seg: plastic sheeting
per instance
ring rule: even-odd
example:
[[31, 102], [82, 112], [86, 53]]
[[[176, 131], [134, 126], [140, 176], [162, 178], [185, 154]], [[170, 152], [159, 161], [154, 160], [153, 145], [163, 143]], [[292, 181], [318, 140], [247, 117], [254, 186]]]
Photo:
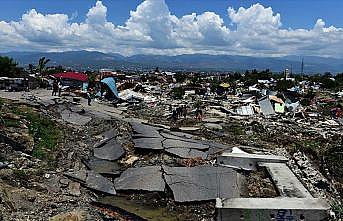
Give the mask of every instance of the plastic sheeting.
[[102, 83], [106, 84], [110, 89], [115, 96], [118, 97], [118, 93], [116, 83], [114, 79], [115, 78], [109, 77], [102, 79], [101, 82]]

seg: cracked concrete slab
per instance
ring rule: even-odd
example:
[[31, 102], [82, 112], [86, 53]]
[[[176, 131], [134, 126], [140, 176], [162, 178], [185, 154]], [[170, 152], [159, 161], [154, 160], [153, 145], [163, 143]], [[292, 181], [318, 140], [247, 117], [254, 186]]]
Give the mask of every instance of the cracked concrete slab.
[[115, 195], [116, 193], [114, 186], [114, 184], [106, 178], [94, 171], [90, 170], [86, 171], [87, 170], [80, 170], [80, 171], [65, 173], [64, 175], [73, 180], [80, 183], [86, 187], [90, 189], [112, 195]]
[[110, 161], [106, 160], [99, 159], [95, 157], [93, 157], [85, 164], [87, 164], [87, 168], [88, 167], [95, 172], [104, 175], [119, 175], [120, 173], [119, 168], [120, 170], [120, 167], [117, 162]]
[[60, 113], [63, 120], [69, 123], [82, 126], [85, 125], [92, 120], [92, 118], [88, 116], [81, 115], [77, 113], [73, 112], [69, 110], [64, 110]]
[[93, 171], [87, 171], [86, 186], [87, 188], [102, 192], [108, 194], [112, 195], [116, 195], [114, 184], [106, 178], [99, 174]]
[[133, 132], [133, 137], [137, 137], [154, 138], [161, 138], [161, 135], [160, 135], [158, 130], [154, 127], [135, 122], [131, 122], [131, 124], [134, 134]]
[[172, 135], [179, 137], [191, 139], [194, 137], [193, 135], [181, 132], [175, 131], [163, 130], [166, 132]]
[[239, 196], [239, 185], [237, 181], [237, 173], [233, 169], [229, 168], [209, 166], [208, 164], [203, 166], [191, 167], [173, 167], [163, 166], [165, 181], [166, 179], [167, 184], [171, 189], [173, 193], [175, 201], [180, 202], [203, 201], [208, 200], [212, 200], [218, 198], [230, 198]]
[[116, 137], [117, 136], [117, 132], [115, 128], [113, 128], [103, 133], [102, 135], [104, 138], [105, 139], [111, 139]]
[[143, 149], [147, 149], [162, 150], [164, 149], [162, 145], [162, 139], [158, 138], [138, 138], [133, 140], [135, 149], [136, 148]]
[[125, 151], [121, 145], [120, 144], [114, 138], [110, 140], [103, 144], [103, 146], [99, 147], [94, 149], [94, 156], [101, 159], [106, 160], [110, 160], [110, 161], [119, 159], [121, 157], [125, 154]]
[[209, 149], [209, 146], [200, 142], [193, 140], [190, 142], [179, 140], [166, 139], [166, 140], [162, 142], [164, 148], [174, 148], [178, 147], [179, 148], [181, 147], [194, 149], [205, 150]]
[[196, 158], [201, 157], [199, 158], [205, 159], [207, 158], [207, 154], [206, 153], [196, 149], [186, 148], [180, 148], [176, 147], [178, 148], [169, 148], [164, 150], [167, 152], [173, 154], [182, 158]]
[[161, 166], [145, 166], [147, 167], [134, 168], [130, 168], [123, 172], [119, 178], [115, 179], [114, 184], [115, 182], [115, 188], [118, 190], [136, 190], [155, 191], [159, 191], [161, 192], [165, 190], [165, 183], [163, 179], [162, 178], [162, 173]]
[[191, 138], [184, 136], [180, 135], [180, 136], [172, 134], [171, 133], [167, 131], [162, 131], [164, 132], [160, 132], [161, 136], [168, 139], [178, 140], [187, 141], [192, 141], [192, 138]]

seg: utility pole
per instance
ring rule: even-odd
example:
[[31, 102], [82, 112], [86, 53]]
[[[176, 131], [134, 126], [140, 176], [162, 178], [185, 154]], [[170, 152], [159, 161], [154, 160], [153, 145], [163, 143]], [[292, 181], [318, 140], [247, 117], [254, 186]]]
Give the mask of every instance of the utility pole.
[[305, 74], [304, 73], [304, 58], [302, 58], [301, 67], [301, 75]]

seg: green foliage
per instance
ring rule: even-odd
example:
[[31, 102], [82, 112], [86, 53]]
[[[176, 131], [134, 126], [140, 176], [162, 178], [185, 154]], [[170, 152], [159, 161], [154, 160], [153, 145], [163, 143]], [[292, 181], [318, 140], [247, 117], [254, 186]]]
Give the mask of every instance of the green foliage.
[[44, 58], [46, 57], [41, 57], [38, 62], [37, 69], [38, 73], [42, 75], [43, 74], [45, 73], [46, 69], [46, 64], [51, 60], [49, 59]]
[[241, 124], [235, 123], [233, 123], [229, 125], [225, 125], [224, 128], [225, 131], [232, 134], [236, 136], [244, 135], [245, 134], [245, 130], [243, 126]]
[[88, 77], [89, 88], [91, 88], [95, 86], [96, 76], [96, 74], [94, 72], [86, 71], [86, 73]]
[[335, 201], [331, 203], [331, 210], [334, 212], [336, 217], [332, 220], [337, 221], [338, 221], [343, 219], [343, 207], [342, 203], [343, 202]]
[[6, 57], [1, 57], [0, 55], [0, 77], [19, 77], [21, 73], [21, 70], [18, 66], [17, 68], [17, 64], [12, 58]]
[[201, 79], [199, 75], [197, 74], [196, 74], [189, 80], [191, 81], [191, 85], [195, 85], [200, 83], [201, 81]]
[[19, 120], [11, 119], [4, 119], [5, 128], [6, 127], [19, 127], [20, 123], [20, 122]]
[[210, 86], [211, 92], [216, 92], [220, 84], [220, 82], [216, 79], [215, 79], [210, 82]]
[[59, 66], [46, 68], [45, 73], [45, 75], [51, 75], [64, 72], [65, 70], [66, 72], [66, 69], [60, 65]]
[[332, 77], [331, 73], [328, 72], [322, 75], [320, 74], [318, 74], [310, 76], [308, 76], [308, 80], [311, 80], [309, 81], [320, 83], [323, 88], [329, 89], [333, 89], [337, 87], [336, 81], [332, 80], [333, 76]]
[[281, 91], [286, 91], [286, 90], [295, 86], [295, 82], [293, 81], [283, 80], [279, 80], [278, 82], [277, 80], [276, 89], [276, 90]]
[[50, 154], [55, 148], [59, 141], [63, 135], [63, 130], [61, 130], [57, 127], [55, 125], [51, 120], [46, 117], [41, 116], [40, 114], [35, 112], [30, 109], [15, 109], [14, 112], [23, 116], [30, 122], [29, 129], [29, 133], [34, 137], [35, 145], [33, 152], [33, 156], [34, 156], [40, 159], [47, 160], [52, 160], [53, 156]]
[[176, 73], [175, 76], [176, 82], [179, 83], [183, 83], [186, 79], [187, 78], [186, 74], [180, 73]]
[[28, 175], [26, 171], [25, 170], [17, 169], [13, 169], [12, 172], [13, 170], [13, 174], [16, 179], [23, 180], [28, 180]]
[[182, 99], [185, 93], [184, 89], [180, 87], [176, 87], [178, 88], [173, 88], [171, 92], [172, 97], [175, 99]]
[[251, 71], [246, 70], [245, 75], [243, 78], [243, 82], [244, 80], [245, 84], [250, 86], [255, 84], [258, 83], [258, 80], [268, 80], [273, 77], [273, 73], [268, 69], [267, 69], [263, 71], [259, 72], [255, 69]]

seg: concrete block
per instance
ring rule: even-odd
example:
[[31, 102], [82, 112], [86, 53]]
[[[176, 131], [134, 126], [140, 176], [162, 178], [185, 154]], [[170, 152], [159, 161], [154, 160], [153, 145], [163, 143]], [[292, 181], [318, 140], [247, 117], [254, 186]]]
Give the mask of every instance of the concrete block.
[[237, 168], [247, 170], [256, 170], [257, 163], [260, 162], [277, 163], [286, 162], [289, 160], [286, 158], [281, 156], [269, 155], [250, 154], [238, 153], [233, 153], [225, 152], [218, 156], [217, 159], [217, 163], [221, 165], [224, 165], [228, 167]]
[[323, 199], [307, 198], [233, 198], [229, 199], [216, 199], [217, 221], [266, 221], [270, 220], [279, 221], [319, 221], [325, 220], [328, 216], [329, 205]]
[[309, 192], [298, 179], [285, 163], [259, 163], [260, 166], [266, 167], [267, 170], [271, 177], [272, 181], [277, 188], [280, 195], [284, 197], [310, 198], [312, 198], [312, 196]]

